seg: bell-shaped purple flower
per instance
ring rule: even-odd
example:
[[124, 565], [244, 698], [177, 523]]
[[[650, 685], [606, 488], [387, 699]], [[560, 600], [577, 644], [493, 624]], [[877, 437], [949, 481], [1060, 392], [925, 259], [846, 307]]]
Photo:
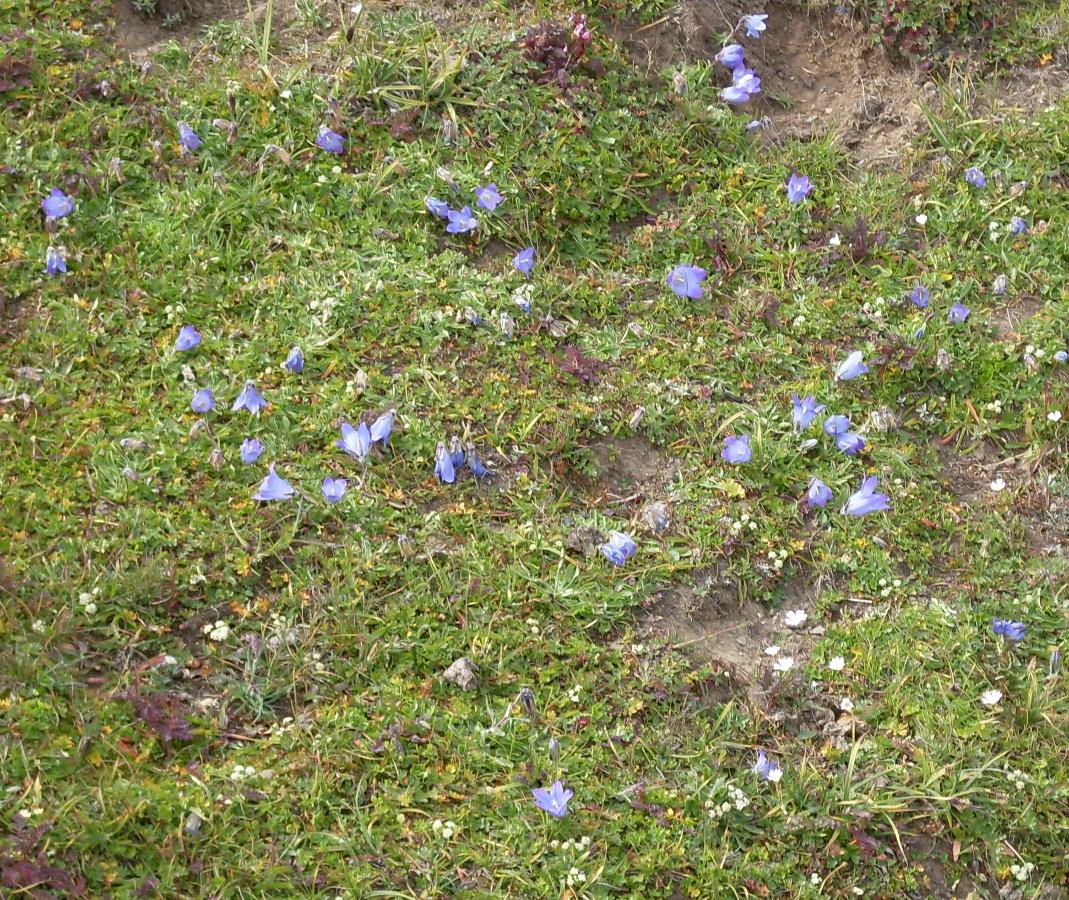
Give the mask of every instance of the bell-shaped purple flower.
[[833, 437], [848, 431], [850, 426], [849, 419], [843, 415], [836, 414], [828, 417], [824, 422], [822, 427], [824, 432], [828, 435]]
[[490, 471], [482, 461], [475, 448], [471, 443], [468, 443], [465, 449], [465, 464], [475, 479], [479, 480], [490, 475]]
[[48, 218], [56, 219], [65, 217], [71, 214], [74, 209], [74, 201], [59, 188], [52, 188], [48, 196], [42, 201], [41, 206], [43, 211]]
[[835, 379], [844, 381], [853, 379], [868, 372], [869, 368], [862, 362], [862, 353], [859, 351], [853, 351], [840, 363], [836, 370]]
[[342, 478], [335, 479], [328, 476], [324, 478], [322, 485], [322, 493], [325, 500], [329, 503], [334, 504], [342, 500], [345, 495], [347, 488], [347, 481]]
[[464, 463], [464, 448], [459, 436], [453, 435], [450, 439], [448, 447], [451, 461], [455, 469], [461, 468]]
[[846, 431], [836, 435], [835, 440], [837, 448], [845, 454], [849, 456], [857, 455], [865, 446], [865, 442], [859, 435]]
[[786, 185], [786, 188], [789, 201], [793, 204], [801, 203], [813, 190], [813, 186], [807, 176], [800, 175], [796, 172], [791, 174]]
[[721, 49], [715, 56], [716, 61], [730, 69], [734, 70], [745, 65], [744, 58], [744, 50], [742, 46], [738, 44], [728, 44]]
[[621, 566], [637, 552], [637, 546], [633, 539], [627, 534], [619, 531], [611, 531], [607, 541], [597, 547], [602, 554], [613, 566]]
[[199, 149], [202, 145], [202, 141], [195, 131], [186, 122], [178, 122], [177, 126], [179, 134], [179, 145], [186, 151], [192, 153]]
[[751, 14], [742, 17], [741, 23], [745, 30], [748, 37], [755, 39], [760, 37], [767, 27], [768, 14]]
[[455, 482], [456, 475], [451, 455], [444, 442], [439, 442], [436, 447], [435, 454], [435, 462], [434, 473], [441, 482], [451, 484]]
[[956, 303], [948, 312], [948, 320], [954, 324], [961, 324], [966, 320], [970, 313], [969, 308], [960, 303]]
[[424, 203], [429, 212], [438, 217], [444, 219], [448, 218], [450, 212], [450, 208], [447, 202], [441, 200], [430, 196], [424, 197]]
[[370, 438], [372, 443], [377, 442], [381, 443], [384, 447], [388, 444], [389, 438], [392, 431], [396, 413], [396, 409], [390, 409], [378, 417], [372, 424], [370, 430]]
[[340, 426], [341, 438], [335, 442], [335, 447], [339, 448], [356, 460], [363, 462], [368, 458], [372, 441], [371, 433], [366, 424], [361, 422], [357, 428], [353, 428], [349, 423], [345, 422]]
[[290, 499], [295, 493], [291, 484], [276, 473], [275, 464], [271, 463], [268, 468], [268, 474], [261, 483], [258, 491], [253, 495], [253, 499], [262, 502]]
[[339, 134], [331, 129], [326, 124], [320, 124], [315, 141], [316, 145], [326, 152], [336, 155], [342, 155], [345, 151], [345, 139]]
[[760, 92], [761, 80], [752, 69], [740, 67], [733, 70], [733, 80], [731, 85], [721, 91], [721, 97], [728, 102], [734, 104], [746, 103], [753, 95]]
[[875, 512], [886, 510], [890, 508], [889, 499], [886, 495], [876, 491], [878, 480], [875, 475], [864, 479], [860, 489], [851, 495], [840, 511], [846, 515], [860, 516]]
[[244, 409], [254, 416], [258, 416], [261, 410], [267, 407], [268, 403], [258, 390], [253, 381], [248, 380], [239, 394], [231, 408], [232, 413]]
[[264, 446], [257, 438], [246, 438], [242, 443], [240, 447], [240, 457], [243, 463], [247, 465], [254, 463], [258, 460], [264, 451]]
[[682, 298], [701, 299], [703, 295], [702, 282], [708, 274], [706, 269], [696, 266], [683, 264], [676, 267], [667, 276], [666, 283], [675, 294]]
[[67, 268], [65, 258], [61, 249], [50, 245], [46, 250], [45, 259], [45, 271], [48, 276], [55, 276], [67, 272]]
[[824, 410], [827, 406], [816, 404], [814, 397], [810, 396], [800, 399], [796, 394], [791, 394], [793, 427], [795, 432], [800, 432], [806, 430], [818, 414]]
[[776, 762], [763, 751], [758, 752], [757, 760], [751, 770], [765, 780], [770, 781], [774, 783], [779, 781], [782, 776], [782, 771]]
[[574, 795], [572, 790], [564, 788], [562, 781], [556, 780], [549, 789], [541, 788], [536, 788], [532, 791], [537, 807], [555, 818], [563, 818], [567, 813], [567, 804]]
[[833, 493], [821, 479], [814, 477], [811, 481], [807, 489], [805, 496], [806, 505], [812, 508], [823, 508], [833, 499]]
[[1008, 228], [1010, 234], [1016, 236], [1026, 233], [1028, 229], [1028, 225], [1024, 219], [1018, 216], [1015, 216], [1011, 218]]
[[914, 286], [910, 298], [913, 304], [919, 308], [926, 308], [929, 304], [931, 296], [930, 291], [923, 285], [919, 283]]
[[1026, 627], [1023, 622], [1006, 620], [1007, 619], [994, 618], [992, 624], [992, 629], [995, 633], [1004, 637], [1009, 641], [1016, 643], [1022, 641], [1026, 635]]
[[472, 231], [478, 226], [478, 220], [472, 213], [470, 206], [466, 206], [459, 210], [449, 210], [447, 215], [448, 223], [446, 227], [446, 231], [454, 234], [467, 233]]
[[725, 440], [725, 445], [720, 454], [723, 459], [732, 464], [741, 464], [750, 461], [752, 457], [752, 452], [749, 443], [749, 436], [745, 434], [735, 436], [728, 436]]
[[520, 251], [514, 256], [513, 263], [514, 268], [522, 273], [526, 276], [530, 276], [534, 265], [536, 253], [535, 248], [531, 246]]
[[211, 389], [199, 389], [194, 394], [191, 403], [191, 409], [195, 412], [203, 414], [212, 411], [215, 407], [215, 402], [213, 393]]
[[476, 202], [477, 206], [488, 211], [494, 211], [501, 202], [503, 198], [497, 189], [496, 184], [492, 183], [475, 189]]
[[966, 170], [964, 177], [969, 184], [976, 188], [984, 188], [987, 183], [986, 177], [981, 169], [977, 167], [971, 167]]
[[299, 346], [294, 346], [289, 352], [283, 365], [285, 369], [295, 374], [302, 374], [305, 360], [303, 352]]
[[1053, 358], [1057, 363], [1062, 364], [1069, 362], [1069, 351], [1063, 350], [1058, 350], [1053, 354]]
[[201, 342], [201, 335], [197, 329], [192, 325], [185, 325], [180, 328], [174, 347], [175, 351], [182, 352], [188, 351], [197, 347]]

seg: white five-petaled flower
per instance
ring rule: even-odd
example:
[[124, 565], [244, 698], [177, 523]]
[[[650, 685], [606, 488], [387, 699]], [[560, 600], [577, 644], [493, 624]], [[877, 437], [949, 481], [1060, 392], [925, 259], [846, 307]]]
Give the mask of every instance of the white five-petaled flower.
[[808, 618], [807, 613], [803, 610], [788, 610], [784, 616], [784, 621], [788, 628], [797, 628], [804, 624]]
[[785, 673], [791, 670], [794, 665], [794, 661], [793, 657], [788, 656], [778, 657], [773, 665], [774, 672]]
[[1006, 482], [1000, 475], [990, 482], [989, 487], [994, 492], [1000, 492], [1006, 488]]
[[768, 656], [777, 656], [780, 652], [781, 649], [779, 645], [770, 645], [764, 649], [764, 654]]
[[843, 697], [840, 699], [839, 706], [840, 710], [847, 712], [851, 712], [854, 708], [854, 704], [849, 697]]
[[989, 707], [997, 705], [1001, 700], [1003, 696], [1002, 692], [997, 689], [990, 689], [982, 694], [980, 699], [982, 704]]
[[1052, 422], [1057, 422], [1061, 420], [1062, 414], [1060, 410], [1053, 410], [1047, 414], [1047, 419]]
[[842, 671], [845, 667], [845, 659], [841, 656], [837, 656], [828, 661], [828, 668], [833, 671], [837, 672]]
[[916, 216], [915, 220], [918, 225], [923, 226], [928, 222], [928, 218], [925, 214], [921, 213]]

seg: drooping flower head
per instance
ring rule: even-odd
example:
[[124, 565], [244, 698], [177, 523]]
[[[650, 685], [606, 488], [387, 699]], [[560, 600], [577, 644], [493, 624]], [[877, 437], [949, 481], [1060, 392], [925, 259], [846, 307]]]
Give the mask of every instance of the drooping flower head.
[[564, 788], [562, 781], [556, 780], [549, 789], [541, 788], [535, 788], [532, 792], [537, 806], [544, 811], [555, 818], [563, 818], [567, 813], [567, 804], [574, 795], [572, 790]]
[[830, 502], [833, 497], [833, 493], [821, 479], [814, 477], [811, 481], [807, 489], [805, 497], [806, 504], [810, 507], [823, 508]]
[[192, 325], [186, 325], [181, 327], [175, 342], [174, 349], [180, 352], [188, 351], [193, 349], [201, 343], [201, 336], [198, 330]]
[[865, 446], [865, 442], [859, 435], [846, 431], [836, 435], [835, 440], [837, 448], [845, 454], [849, 456], [857, 455]]
[[931, 296], [930, 291], [922, 284], [918, 283], [914, 287], [910, 296], [912, 303], [919, 308], [926, 308], [929, 304]]
[[742, 17], [741, 23], [745, 30], [748, 37], [755, 39], [760, 37], [767, 27], [768, 14], [750, 14]]
[[755, 94], [760, 92], [761, 80], [752, 69], [748, 69], [741, 66], [733, 70], [733, 79], [732, 84], [721, 91], [721, 97], [726, 101], [733, 104], [741, 104], [746, 102]]
[[456, 475], [451, 456], [444, 442], [439, 442], [436, 447], [435, 454], [435, 462], [434, 473], [441, 482], [451, 484], [455, 482]]
[[1018, 216], [1015, 216], [1011, 218], [1008, 228], [1009, 233], [1014, 236], [1017, 236], [1026, 233], [1028, 229], [1028, 225], [1024, 219]]
[[701, 299], [703, 295], [703, 291], [701, 283], [707, 276], [707, 270], [698, 266], [686, 265], [679, 265], [671, 271], [667, 277], [666, 283], [676, 295], [682, 298]]
[[729, 436], [725, 438], [724, 447], [721, 452], [721, 457], [728, 462], [734, 464], [739, 464], [748, 462], [752, 457], [752, 452], [749, 443], [749, 435], [744, 434], [736, 436]]
[[45, 271], [48, 276], [55, 276], [67, 272], [67, 268], [62, 249], [50, 245], [46, 250], [45, 259]]
[[534, 265], [536, 253], [535, 248], [531, 246], [520, 251], [514, 256], [513, 263], [514, 268], [526, 276], [530, 276]]
[[1026, 627], [1023, 622], [1006, 620], [1007, 619], [993, 618], [992, 629], [994, 633], [1003, 636], [1009, 641], [1016, 643], [1022, 641], [1026, 635]]
[[259, 391], [253, 381], [247, 380], [231, 408], [231, 412], [235, 412], [244, 409], [254, 416], [258, 416], [261, 410], [267, 407], [268, 403]]
[[195, 392], [191, 402], [191, 409], [195, 412], [203, 414], [212, 411], [215, 407], [215, 402], [213, 393], [211, 389], [200, 389]]
[[863, 480], [861, 488], [849, 497], [841, 511], [845, 514], [855, 516], [862, 516], [874, 512], [887, 510], [890, 506], [888, 495], [876, 492], [878, 481], [877, 476], [871, 476]]
[[257, 461], [264, 451], [264, 446], [257, 438], [246, 438], [242, 443], [240, 447], [240, 457], [243, 463], [247, 465]]
[[975, 166], [967, 169], [964, 176], [965, 180], [971, 185], [976, 188], [984, 188], [987, 183], [986, 177], [981, 169]]
[[276, 473], [275, 464], [271, 463], [268, 468], [268, 474], [261, 483], [258, 491], [253, 495], [253, 499], [261, 502], [291, 499], [295, 492], [291, 484]]
[[838, 414], [827, 417], [822, 426], [824, 432], [828, 435], [833, 437], [848, 431], [850, 426], [849, 419], [843, 415]]
[[791, 174], [786, 185], [786, 188], [789, 201], [793, 204], [801, 203], [813, 190], [813, 186], [807, 176], [800, 175], [796, 172]]
[[637, 546], [633, 539], [627, 534], [619, 531], [611, 531], [607, 541], [597, 547], [602, 554], [613, 566], [621, 566], [637, 552]]
[[824, 410], [827, 406], [816, 404], [814, 397], [810, 396], [800, 399], [796, 394], [791, 394], [793, 427], [795, 432], [800, 432], [806, 430], [818, 414]]
[[447, 232], [456, 234], [463, 233], [467, 233], [472, 231], [478, 226], [478, 220], [472, 213], [470, 206], [466, 206], [459, 210], [449, 210], [447, 214], [448, 222], [446, 229]]
[[345, 422], [340, 426], [341, 438], [335, 442], [335, 446], [359, 461], [363, 462], [368, 458], [372, 441], [371, 434], [366, 424], [362, 422], [357, 428], [353, 428], [349, 423]]
[[65, 217], [71, 214], [74, 209], [74, 201], [59, 188], [52, 188], [48, 196], [42, 201], [41, 206], [43, 211], [48, 218], [56, 219]]
[[948, 320], [954, 324], [961, 324], [966, 320], [970, 313], [969, 308], [960, 303], [956, 303], [948, 312]]
[[1053, 355], [1053, 359], [1060, 364], [1064, 364], [1069, 361], [1069, 351], [1063, 350], [1058, 350]]
[[192, 153], [199, 149], [202, 145], [202, 141], [195, 131], [186, 122], [178, 122], [177, 127], [179, 135], [179, 145], [186, 151]]
[[732, 70], [744, 66], [744, 51], [742, 46], [738, 44], [728, 44], [721, 49], [715, 56], [716, 61]]
[[752, 768], [753, 772], [765, 780], [775, 783], [781, 779], [782, 775], [782, 771], [776, 762], [763, 751], [759, 751], [756, 762]]
[[392, 431], [396, 413], [396, 409], [390, 409], [378, 417], [372, 424], [370, 430], [370, 436], [372, 443], [379, 442], [385, 447], [388, 443], [390, 435]]
[[492, 183], [485, 186], [477, 187], [475, 191], [476, 201], [477, 206], [488, 211], [494, 211], [501, 202], [503, 198], [496, 188], [496, 184]]
[[491, 475], [490, 471], [482, 461], [473, 444], [467, 443], [465, 450], [465, 463], [474, 478], [478, 480]]
[[283, 365], [285, 369], [293, 373], [298, 374], [303, 373], [304, 363], [304, 357], [303, 352], [299, 346], [294, 346], [290, 351]]
[[326, 152], [336, 155], [342, 155], [345, 151], [345, 139], [339, 134], [331, 129], [326, 124], [320, 124], [315, 141], [316, 145]]
[[866, 373], [870, 370], [862, 361], [862, 353], [859, 351], [853, 351], [840, 363], [836, 370], [835, 376], [835, 380], [850, 380]]
[[328, 476], [324, 478], [321, 489], [324, 499], [329, 503], [334, 504], [343, 499], [347, 489], [347, 481], [341, 478], [335, 479]]
[[450, 212], [450, 208], [447, 202], [441, 200], [430, 196], [424, 197], [424, 203], [429, 212], [438, 217], [444, 219], [448, 218]]
[[458, 435], [452, 435], [448, 445], [448, 450], [453, 467], [457, 469], [463, 466], [464, 462], [464, 447]]

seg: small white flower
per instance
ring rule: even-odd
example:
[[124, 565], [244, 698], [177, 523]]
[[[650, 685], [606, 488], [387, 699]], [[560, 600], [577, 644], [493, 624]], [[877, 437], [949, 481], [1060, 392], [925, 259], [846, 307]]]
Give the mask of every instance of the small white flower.
[[851, 712], [854, 708], [854, 704], [849, 697], [844, 697], [840, 699], [839, 707], [841, 711], [847, 712]]
[[776, 660], [773, 666], [774, 671], [781, 673], [785, 673], [791, 670], [794, 665], [794, 661], [793, 657], [787, 656], [783, 656]]
[[771, 645], [771, 646], [764, 648], [764, 654], [771, 657], [777, 656], [780, 652], [781, 648], [779, 645]]
[[782, 779], [783, 770], [777, 766], [774, 768], [770, 769], [768, 776], [768, 780], [774, 783], [778, 783]]
[[284, 89], [279, 93], [280, 98], [288, 100], [292, 97], [292, 92], [288, 89]]
[[792, 610], [786, 612], [784, 616], [784, 621], [788, 628], [797, 628], [804, 624], [808, 618], [807, 613], [803, 610]]
[[1000, 475], [990, 482], [989, 487], [994, 492], [1000, 492], [1006, 488], [1006, 482]]
[[1047, 420], [1053, 422], [1057, 422], [1061, 420], [1062, 414], [1060, 410], [1053, 410], [1047, 414]]
[[46, 630], [46, 625], [44, 621], [40, 619], [38, 619], [33, 622], [32, 627], [33, 632], [39, 634], [43, 634]]
[[980, 699], [982, 704], [989, 707], [994, 706], [1000, 702], [1003, 696], [1002, 692], [996, 688], [983, 692]]
[[841, 239], [839, 233], [834, 233], [831, 237], [828, 242], [830, 246], [837, 247], [841, 245]]
[[918, 225], [923, 226], [928, 222], [928, 218], [925, 214], [921, 213], [916, 216], [915, 220]]
[[845, 659], [841, 656], [837, 656], [828, 661], [828, 668], [833, 671], [837, 672], [842, 671], [845, 667]]

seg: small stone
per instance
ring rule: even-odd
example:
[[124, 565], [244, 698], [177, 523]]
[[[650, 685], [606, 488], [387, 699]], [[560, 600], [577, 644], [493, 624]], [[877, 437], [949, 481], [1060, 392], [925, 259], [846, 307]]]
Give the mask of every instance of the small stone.
[[641, 513], [642, 522], [650, 532], [657, 535], [664, 533], [670, 526], [670, 517], [668, 505], [662, 501], [653, 501], [644, 506]]
[[881, 97], [875, 96], [866, 96], [861, 98], [858, 104], [858, 123], [861, 128], [866, 128], [878, 121], [886, 107], [886, 103]]
[[573, 529], [566, 537], [565, 544], [568, 549], [586, 556], [596, 555], [598, 546], [606, 542], [606, 535], [598, 529], [593, 527], [581, 527]]
[[454, 684], [462, 690], [469, 691], [477, 689], [480, 683], [476, 667], [467, 657], [460, 657], [445, 670], [442, 677], [446, 682]]
[[196, 835], [199, 833], [203, 819], [195, 812], [191, 812], [186, 818], [183, 829], [186, 834], [191, 835]]

